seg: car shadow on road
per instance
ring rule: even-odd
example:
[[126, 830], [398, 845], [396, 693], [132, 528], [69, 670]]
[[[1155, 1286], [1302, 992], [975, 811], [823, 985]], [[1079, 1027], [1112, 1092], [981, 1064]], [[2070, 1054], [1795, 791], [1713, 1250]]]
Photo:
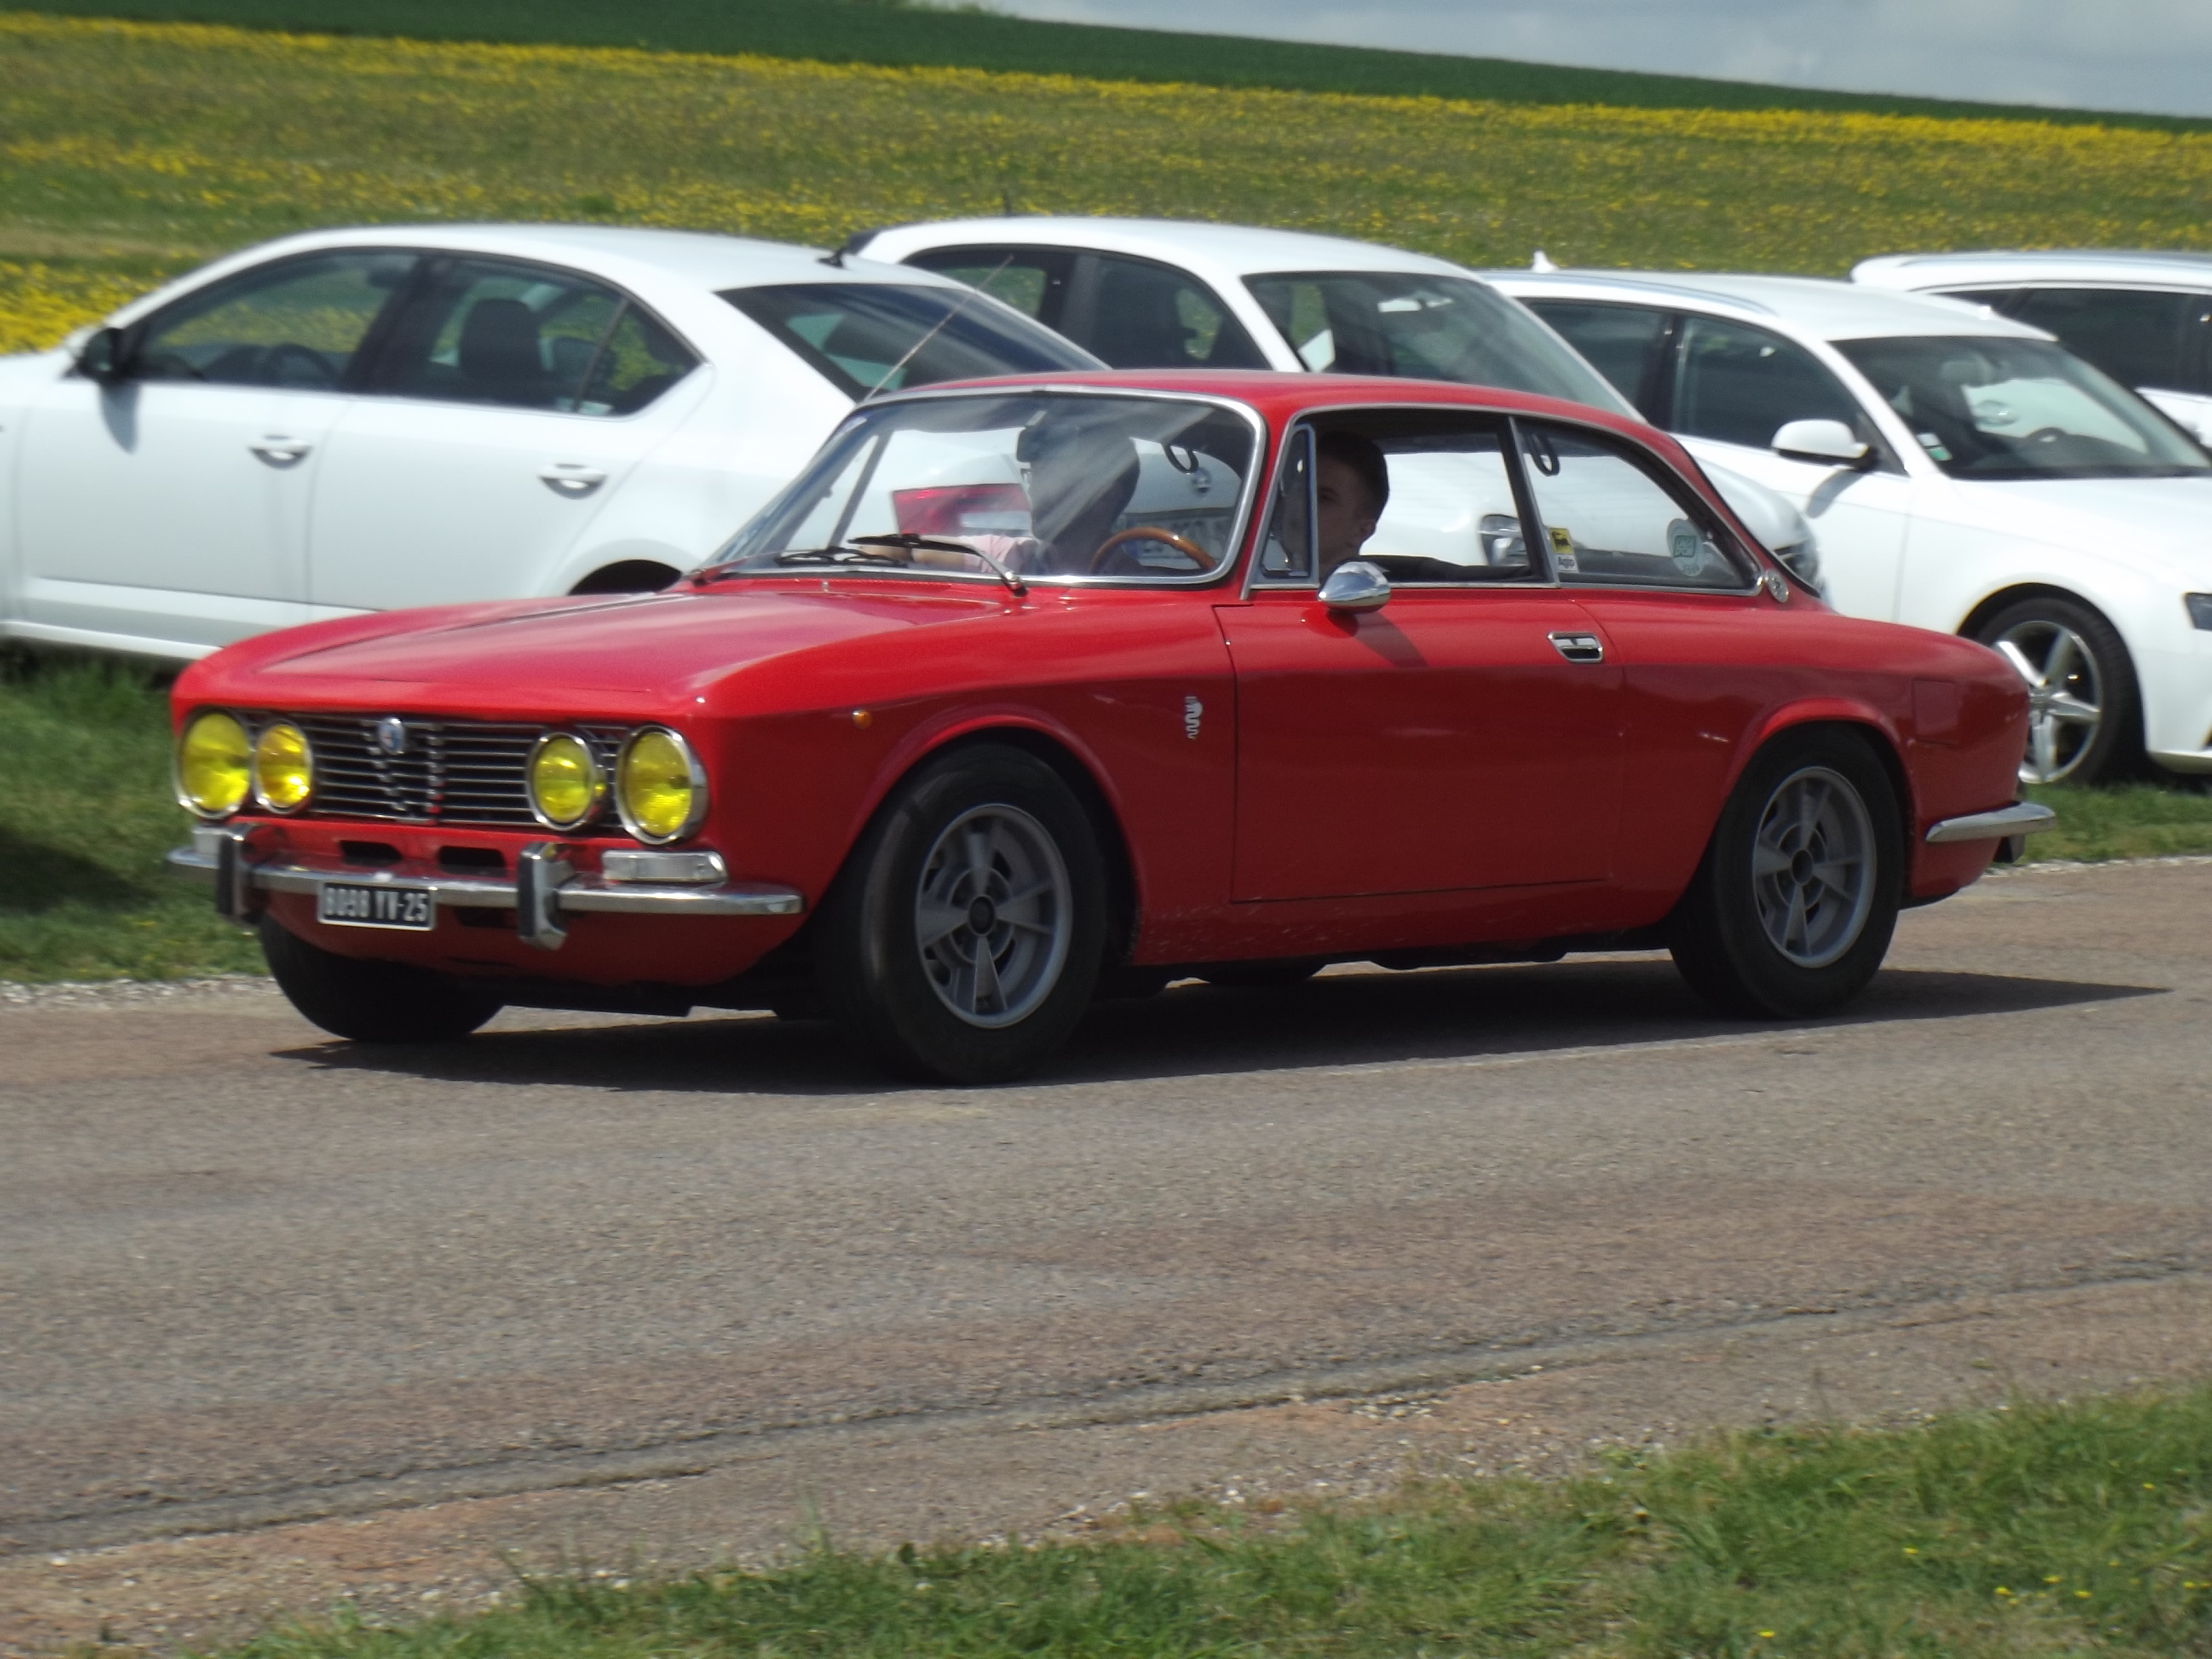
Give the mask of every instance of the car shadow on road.
[[[1924, 970], [1887, 970], [1842, 1014], [1808, 1022], [1758, 1022], [1717, 1018], [1692, 996], [1665, 958], [1609, 958], [1553, 963], [1394, 973], [1334, 971], [1294, 988], [1257, 990], [1182, 985], [1148, 1000], [1099, 1004], [1066, 1047], [1026, 1087], [1423, 1060], [1455, 1060], [1667, 1042], [1740, 1033], [1774, 1034], [2044, 1010], [2163, 994], [2164, 988]], [[431, 1048], [373, 1048], [336, 1042], [283, 1051], [281, 1056], [321, 1068], [386, 1071], [442, 1081], [663, 1091], [811, 1096], [881, 1095], [897, 1087], [825, 1023], [702, 1016], [684, 1019], [483, 1031], [466, 1042]]]

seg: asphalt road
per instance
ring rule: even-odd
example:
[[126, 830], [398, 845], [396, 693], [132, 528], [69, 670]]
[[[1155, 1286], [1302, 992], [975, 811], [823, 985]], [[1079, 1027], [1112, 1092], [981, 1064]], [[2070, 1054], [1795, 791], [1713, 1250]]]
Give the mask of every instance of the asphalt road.
[[[1656, 957], [1409, 975], [1338, 971], [1293, 993], [1186, 989], [1100, 1011], [1048, 1076], [1004, 1091], [891, 1090], [817, 1027], [747, 1017], [625, 1023], [520, 1015], [456, 1048], [375, 1053], [325, 1039], [258, 988], [0, 1006], [0, 1555], [708, 1470], [789, 1437], [965, 1424], [968, 1465], [988, 1463], [994, 1430], [1155, 1421], [1310, 1395], [1442, 1387], [1608, 1351], [1984, 1303], [2203, 1284], [2212, 1262], [2212, 864], [2011, 872], [1904, 921], [1890, 966], [1845, 1018], [1784, 1028], [1708, 1018]], [[2212, 1304], [2166, 1302], [2147, 1330]]]

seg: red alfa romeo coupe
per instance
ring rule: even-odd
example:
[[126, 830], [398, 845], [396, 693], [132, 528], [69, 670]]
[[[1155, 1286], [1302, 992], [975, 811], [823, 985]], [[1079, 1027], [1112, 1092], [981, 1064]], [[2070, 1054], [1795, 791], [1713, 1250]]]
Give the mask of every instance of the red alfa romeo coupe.
[[1286, 983], [1340, 959], [1410, 968], [1663, 946], [1703, 997], [1735, 1012], [1797, 1018], [1841, 1005], [1877, 970], [1899, 908], [1954, 893], [2051, 817], [2014, 799], [2027, 694], [2001, 657], [1959, 638], [1838, 617], [1753, 541], [1679, 446], [1656, 430], [1580, 406], [1470, 387], [1316, 376], [1143, 373], [1001, 380], [870, 400], [719, 556], [664, 592], [368, 615], [254, 638], [198, 663], [174, 690], [178, 793], [202, 824], [174, 862], [214, 878], [221, 911], [258, 927], [276, 981], [311, 1021], [362, 1042], [456, 1039], [507, 1005], [675, 1013], [698, 1006], [828, 1016], [901, 1072], [969, 1083], [1015, 1078], [1049, 1056], [1096, 995], [1158, 988], [1173, 977]]

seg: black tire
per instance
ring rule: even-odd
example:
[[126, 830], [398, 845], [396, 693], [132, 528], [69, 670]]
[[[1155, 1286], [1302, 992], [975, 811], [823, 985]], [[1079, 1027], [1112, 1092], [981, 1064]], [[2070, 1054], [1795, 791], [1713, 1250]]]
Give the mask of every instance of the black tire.
[[1848, 730], [1826, 726], [1778, 737], [1753, 757], [1723, 809], [1697, 873], [1669, 921], [1669, 945], [1676, 965], [1694, 991], [1721, 1012], [1754, 1018], [1802, 1018], [1831, 1012], [1862, 991], [1887, 955], [1901, 898], [1904, 853], [1901, 813], [1888, 774], [1867, 739]]
[[[2141, 770], [2144, 760], [2139, 687], [2125, 645], [2104, 616], [2079, 600], [2053, 594], [2032, 596], [2003, 607], [1972, 631], [1978, 641], [2007, 652], [2027, 679], [2031, 693], [2031, 738], [2020, 775], [2026, 782], [2068, 781], [2087, 784]], [[2068, 659], [2054, 678], [2042, 680], [2063, 641]], [[2099, 711], [2094, 729], [2071, 716], [2085, 703]], [[2053, 764], [2045, 764], [2039, 745], [2050, 741]]]
[[1211, 967], [1198, 976], [1206, 984], [1224, 988], [1255, 989], [1283, 988], [1304, 983], [1317, 974], [1324, 963], [1315, 958], [1256, 961]]
[[301, 939], [265, 915], [259, 924], [260, 942], [272, 975], [296, 1010], [313, 1023], [336, 1036], [364, 1043], [431, 1043], [454, 1041], [471, 1034], [499, 1012], [502, 1005], [463, 979], [406, 965], [351, 958], [326, 951]]
[[[1097, 834], [1081, 803], [1048, 764], [1011, 745], [965, 747], [926, 766], [897, 790], [860, 839], [823, 907], [817, 960], [830, 1015], [884, 1066], [903, 1075], [959, 1085], [1012, 1081], [1032, 1071], [1063, 1042], [1092, 1000], [1106, 930], [1106, 882]], [[929, 942], [924, 928], [965, 915]]]

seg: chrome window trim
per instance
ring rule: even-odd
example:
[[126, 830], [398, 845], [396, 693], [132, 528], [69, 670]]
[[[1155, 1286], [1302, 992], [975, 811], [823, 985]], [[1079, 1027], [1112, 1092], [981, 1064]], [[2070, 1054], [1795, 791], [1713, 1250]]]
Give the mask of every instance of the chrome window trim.
[[[602, 816], [612, 786], [585, 734], [556, 726], [545, 730], [532, 744], [524, 764], [523, 777], [525, 800], [533, 818], [544, 828], [559, 834], [577, 834]], [[534, 768], [538, 757], [549, 743], [560, 738], [572, 739], [583, 748], [592, 775], [594, 788], [592, 804], [584, 814], [567, 825], [557, 822], [542, 810], [536, 796]], [[624, 738], [625, 750], [629, 739]]]
[[[659, 847], [673, 844], [695, 834], [706, 817], [708, 806], [708, 780], [696, 751], [682, 732], [665, 725], [653, 724], [637, 726], [624, 741], [617, 760], [613, 791], [617, 815], [625, 831], [646, 846]], [[621, 771], [639, 741], [652, 733], [663, 734], [672, 739], [686, 763], [692, 787], [691, 807], [684, 823], [676, 832], [660, 836], [647, 833], [633, 821], [621, 787]]]
[[[1248, 467], [1226, 545], [1232, 550], [1217, 568], [1206, 571], [1142, 579], [1084, 574], [1022, 574], [1022, 581], [1030, 588], [1152, 591], [1199, 588], [1224, 583], [1236, 572], [1247, 550], [1259, 476], [1264, 471], [1269, 434], [1266, 422], [1253, 406], [1239, 399], [1217, 394], [1117, 386], [1024, 383], [943, 388], [932, 386], [884, 394], [866, 400], [824, 441], [824, 446], [848, 431], [848, 422], [867, 410], [898, 404], [957, 398], [1000, 398], [1030, 392], [1205, 404], [1241, 416], [1253, 433], [1256, 465]], [[995, 574], [932, 569], [796, 566], [781, 569], [734, 574], [729, 580], [833, 580], [955, 581], [1006, 590]], [[718, 568], [718, 559], [696, 566], [696, 574]]]
[[[317, 794], [316, 763], [312, 742], [304, 726], [296, 720], [282, 714], [265, 719], [258, 726], [245, 721], [243, 716], [234, 716], [246, 724], [252, 742], [253, 759], [249, 763], [249, 797], [258, 809], [283, 817], [297, 817], [312, 808]], [[258, 763], [258, 745], [264, 736], [280, 726], [289, 726], [297, 733], [307, 763], [310, 787], [299, 803], [289, 808], [277, 806], [268, 799], [263, 792]]]

